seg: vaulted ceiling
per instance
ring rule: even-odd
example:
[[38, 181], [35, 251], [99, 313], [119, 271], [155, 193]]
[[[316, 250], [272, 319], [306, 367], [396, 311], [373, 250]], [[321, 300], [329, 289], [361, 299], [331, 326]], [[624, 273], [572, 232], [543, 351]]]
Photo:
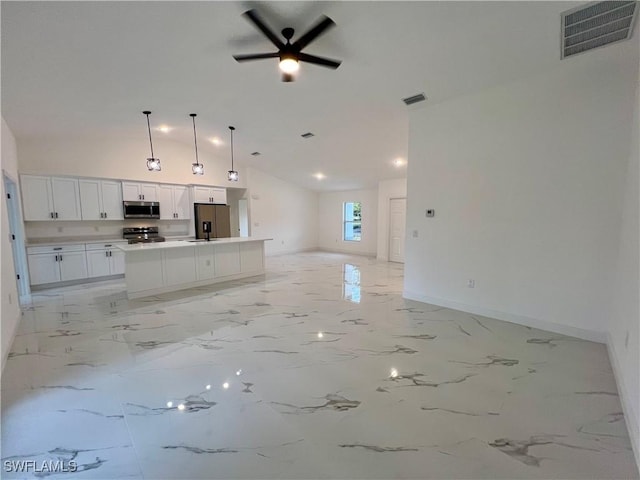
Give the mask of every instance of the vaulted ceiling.
[[[2, 2], [2, 114], [20, 143], [37, 137], [82, 136], [138, 136], [146, 142], [146, 125], [142, 110], [152, 110], [152, 124], [173, 127], [167, 135], [190, 144], [193, 140], [189, 113], [198, 112], [198, 132], [202, 148], [227, 157], [228, 125], [236, 126], [236, 158], [238, 163], [253, 166], [315, 191], [373, 187], [378, 180], [406, 176], [405, 167], [395, 167], [394, 159], [407, 159], [409, 111], [560, 66], [560, 13], [581, 4], [573, 2], [281, 2], [263, 3], [225, 2]], [[306, 48], [307, 53], [339, 59], [344, 63], [336, 71], [303, 63], [296, 83], [281, 83], [276, 59], [239, 64], [231, 56], [236, 54], [274, 51], [273, 46], [241, 14], [254, 7], [276, 31], [291, 25], [300, 35], [324, 13], [338, 24]], [[423, 91], [429, 100], [410, 108], [401, 99]], [[327, 177], [320, 182], [311, 175], [323, 172]], [[222, 146], [203, 140], [220, 137]], [[300, 135], [312, 131], [316, 136], [305, 140]]]

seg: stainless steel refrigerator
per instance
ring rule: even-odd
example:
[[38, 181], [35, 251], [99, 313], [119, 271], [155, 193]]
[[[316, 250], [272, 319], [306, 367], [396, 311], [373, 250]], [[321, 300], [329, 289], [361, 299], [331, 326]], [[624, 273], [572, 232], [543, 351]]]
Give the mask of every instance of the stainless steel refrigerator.
[[211, 227], [210, 234], [210, 238], [225, 238], [230, 237], [230, 207], [226, 205], [215, 204], [194, 203], [194, 210], [196, 239], [202, 239], [206, 238], [206, 233], [203, 227], [203, 222], [210, 222]]

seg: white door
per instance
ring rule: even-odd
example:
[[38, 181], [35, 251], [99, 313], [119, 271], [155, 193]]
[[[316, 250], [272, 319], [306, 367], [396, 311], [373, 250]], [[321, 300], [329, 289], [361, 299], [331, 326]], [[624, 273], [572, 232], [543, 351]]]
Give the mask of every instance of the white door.
[[54, 213], [56, 219], [63, 220], [81, 220], [82, 218], [80, 202], [79, 185], [78, 179], [70, 178], [52, 177], [51, 181], [53, 197]]
[[24, 220], [28, 221], [49, 220], [54, 219], [53, 201], [50, 178], [43, 176], [21, 175], [21, 182], [22, 201], [24, 216]]
[[107, 250], [90, 250], [86, 252], [88, 275], [90, 277], [110, 276], [110, 263]]
[[77, 252], [66, 252], [59, 254], [60, 276], [61, 281], [73, 280], [87, 278], [88, 274], [86, 255], [84, 251]]
[[80, 198], [81, 204], [82, 220], [99, 220], [103, 218], [100, 197], [100, 181], [91, 179], [80, 179], [79, 184]]
[[140, 189], [140, 183], [122, 182], [122, 193], [124, 201], [141, 201], [142, 197]]
[[211, 190], [209, 187], [195, 186], [194, 189], [194, 203], [213, 203], [212, 199]]
[[249, 237], [249, 230], [248, 207], [248, 203], [247, 199], [239, 199], [238, 202], [239, 227], [240, 237]]
[[102, 210], [104, 213], [104, 218], [108, 220], [123, 220], [123, 203], [122, 186], [120, 182], [110, 181], [101, 181], [102, 203]]
[[174, 187], [170, 185], [158, 185], [158, 196], [160, 207], [160, 219], [165, 220], [171, 219], [175, 219], [174, 200], [173, 194], [174, 190]]
[[390, 201], [389, 232], [389, 261], [404, 263], [405, 237], [406, 213], [406, 198], [399, 198], [395, 199], [391, 199]]
[[177, 219], [187, 219], [191, 218], [190, 211], [190, 206], [189, 191], [186, 186], [174, 186], [174, 207]]
[[158, 184], [142, 183], [140, 186], [140, 191], [142, 196], [142, 200], [147, 202], [152, 201], [158, 201]]
[[28, 267], [31, 285], [36, 285], [56, 282], [60, 282], [60, 271], [58, 261], [58, 254], [42, 254], [28, 255]]

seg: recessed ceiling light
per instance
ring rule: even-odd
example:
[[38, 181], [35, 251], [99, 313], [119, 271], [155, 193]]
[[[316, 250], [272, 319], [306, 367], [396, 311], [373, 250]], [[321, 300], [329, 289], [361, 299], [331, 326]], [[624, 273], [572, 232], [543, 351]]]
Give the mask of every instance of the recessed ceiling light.
[[256, 151], [250, 154], [253, 156], [260, 156], [261, 154], [260, 152]]
[[317, 180], [321, 180], [327, 177], [322, 173], [318, 172], [313, 175]]
[[218, 146], [222, 144], [221, 140], [217, 137], [214, 137], [210, 139], [211, 143]]
[[314, 136], [314, 134], [310, 132], [308, 132], [303, 134], [300, 136], [306, 139], [310, 138]]
[[162, 125], [158, 127], [157, 126], [157, 130], [163, 133], [168, 133], [172, 130], [171, 127], [170, 127], [166, 125]]
[[406, 165], [407, 162], [403, 159], [401, 158], [397, 158], [393, 160], [393, 162], [394, 166], [399, 167]]

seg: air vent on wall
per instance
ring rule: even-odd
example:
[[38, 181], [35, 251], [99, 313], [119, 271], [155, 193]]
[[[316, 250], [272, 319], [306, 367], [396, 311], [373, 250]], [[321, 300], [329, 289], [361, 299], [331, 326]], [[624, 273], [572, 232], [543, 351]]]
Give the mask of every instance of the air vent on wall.
[[637, 1], [606, 1], [593, 3], [562, 13], [562, 58], [564, 58], [613, 43], [631, 38], [637, 7]]
[[421, 93], [403, 99], [403, 102], [407, 105], [411, 105], [426, 100], [426, 96], [422, 93]]

